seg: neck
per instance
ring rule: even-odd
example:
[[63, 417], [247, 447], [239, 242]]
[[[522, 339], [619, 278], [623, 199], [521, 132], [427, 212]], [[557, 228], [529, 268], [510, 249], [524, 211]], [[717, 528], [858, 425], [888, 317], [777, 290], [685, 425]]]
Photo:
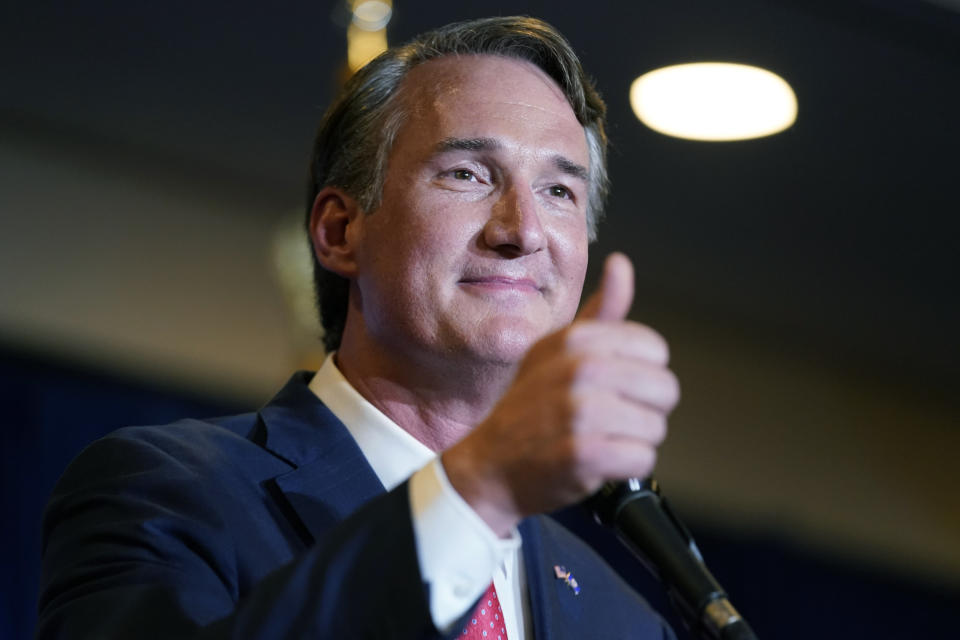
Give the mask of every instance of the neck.
[[481, 363], [441, 358], [435, 363], [428, 358], [384, 357], [389, 348], [361, 348], [346, 335], [336, 356], [336, 363], [342, 374], [360, 394], [401, 427], [431, 449], [438, 452], [445, 450], [461, 439], [483, 420], [511, 382], [515, 369], [512, 365]]

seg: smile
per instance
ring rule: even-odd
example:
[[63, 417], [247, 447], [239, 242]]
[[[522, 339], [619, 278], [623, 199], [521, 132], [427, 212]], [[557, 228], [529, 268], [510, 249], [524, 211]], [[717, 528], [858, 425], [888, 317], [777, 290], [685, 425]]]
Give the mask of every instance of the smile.
[[527, 278], [515, 278], [507, 276], [492, 275], [492, 276], [475, 277], [465, 278], [461, 280], [459, 284], [478, 289], [491, 292], [501, 292], [540, 293], [540, 288], [534, 280]]

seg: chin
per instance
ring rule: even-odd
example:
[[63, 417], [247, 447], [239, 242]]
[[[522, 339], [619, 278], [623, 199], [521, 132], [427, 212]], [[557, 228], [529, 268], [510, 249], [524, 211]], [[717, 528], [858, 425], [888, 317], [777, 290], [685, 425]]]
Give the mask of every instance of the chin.
[[479, 331], [467, 337], [469, 345], [468, 349], [475, 358], [486, 363], [510, 366], [518, 364], [525, 356], [528, 351], [540, 338], [549, 333], [550, 329], [538, 329], [529, 325], [518, 326], [516, 322], [512, 322], [509, 326], [490, 328], [484, 331]]

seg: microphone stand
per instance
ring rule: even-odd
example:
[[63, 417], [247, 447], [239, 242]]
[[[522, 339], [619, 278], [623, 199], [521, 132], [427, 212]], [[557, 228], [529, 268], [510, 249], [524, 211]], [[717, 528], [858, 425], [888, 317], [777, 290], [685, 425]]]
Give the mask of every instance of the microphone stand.
[[600, 524], [614, 527], [620, 539], [652, 574], [665, 585], [672, 602], [694, 636], [701, 640], [758, 640], [751, 628], [730, 603], [725, 592], [706, 567], [701, 554], [688, 530], [676, 516], [661, 495], [656, 480], [632, 478], [622, 483], [608, 483], [586, 503]]

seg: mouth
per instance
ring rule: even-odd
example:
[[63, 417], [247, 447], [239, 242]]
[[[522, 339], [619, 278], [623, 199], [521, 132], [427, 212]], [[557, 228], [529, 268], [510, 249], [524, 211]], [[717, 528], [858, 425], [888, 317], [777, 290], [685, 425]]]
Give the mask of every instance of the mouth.
[[460, 280], [459, 284], [478, 289], [493, 292], [503, 291], [503, 292], [540, 293], [542, 289], [535, 280], [528, 278], [519, 278], [502, 275], [488, 275], [486, 276], [478, 276], [466, 277]]

